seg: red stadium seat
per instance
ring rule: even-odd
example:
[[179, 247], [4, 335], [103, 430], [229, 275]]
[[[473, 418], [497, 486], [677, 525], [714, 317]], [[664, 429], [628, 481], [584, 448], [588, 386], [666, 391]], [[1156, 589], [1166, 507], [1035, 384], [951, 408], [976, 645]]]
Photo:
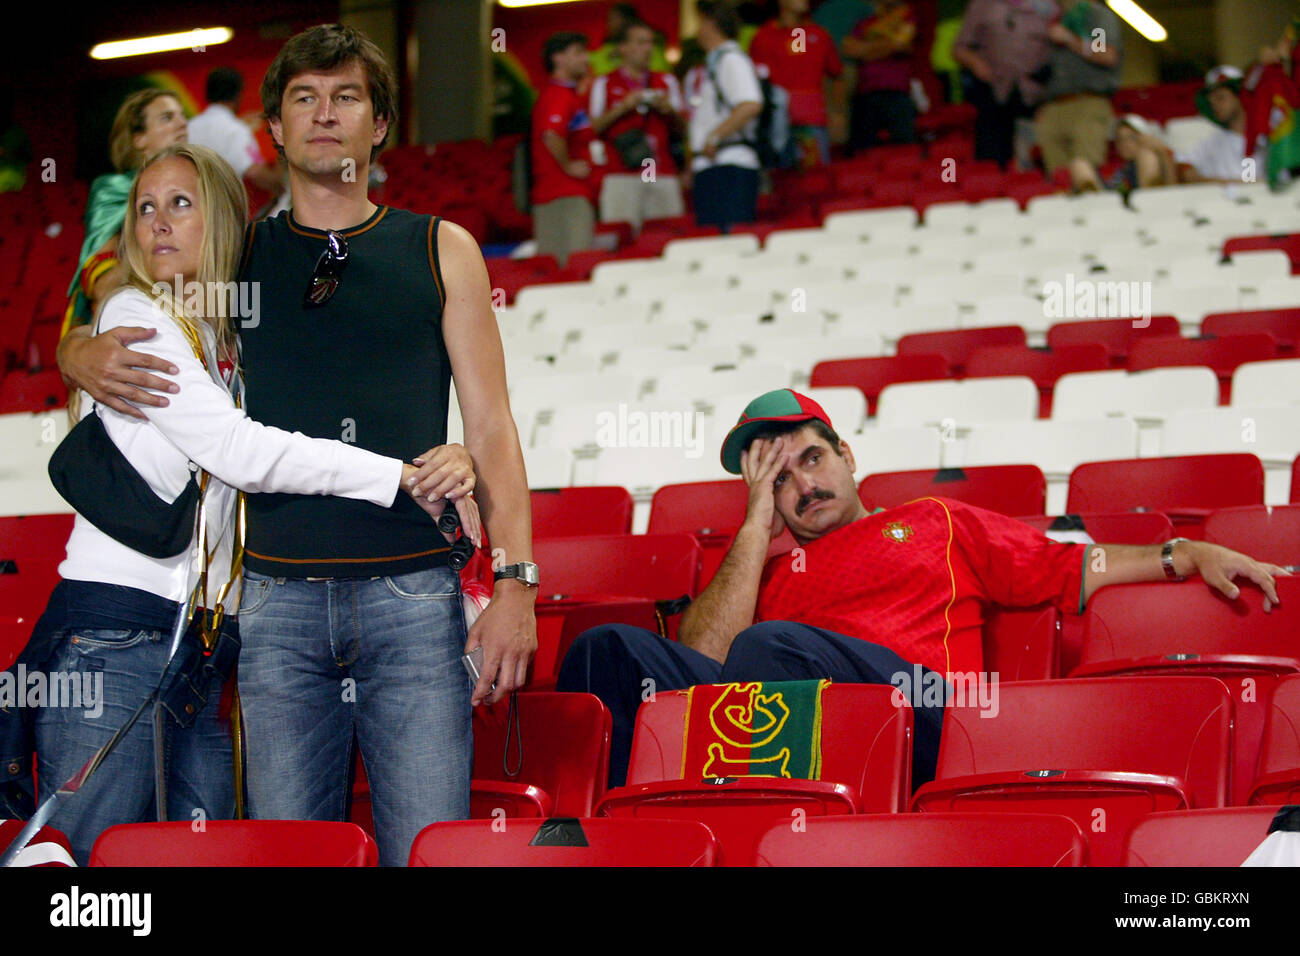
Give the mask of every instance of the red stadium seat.
[[1281, 679], [1274, 690], [1267, 715], [1257, 774], [1254, 779], [1248, 801], [1252, 805], [1286, 805], [1300, 803], [1300, 675], [1290, 675]]
[[1293, 462], [1291, 481], [1290, 503], [1300, 503], [1300, 454], [1296, 458]]
[[[1134, 512], [1130, 513], [1068, 515], [1064, 516], [1022, 516], [1018, 519], [1043, 532], [1082, 532], [1098, 543], [1151, 545], [1162, 543], [1174, 537], [1173, 526], [1168, 517], [1158, 512]], [[1081, 616], [1069, 614], [1059, 616], [1059, 657], [1057, 670], [1048, 676], [1054, 677], [1070, 673], [1078, 664], [1082, 644], [1083, 624]], [[1004, 679], [1035, 679], [1036, 674], [1030, 673], [1014, 678], [1004, 669]]]
[[1271, 360], [1278, 356], [1277, 341], [1271, 333], [1258, 332], [1212, 338], [1193, 339], [1166, 337], [1149, 337], [1134, 343], [1129, 354], [1128, 369], [1134, 371], [1164, 367], [1187, 366], [1207, 366], [1214, 370], [1220, 381], [1221, 405], [1230, 403], [1231, 376], [1238, 366], [1247, 362]]
[[880, 392], [888, 385], [902, 382], [940, 380], [949, 377], [949, 361], [938, 353], [865, 358], [851, 358], [819, 362], [811, 372], [810, 387], [829, 387], [840, 386], [857, 387], [863, 392], [868, 402], [868, 414], [874, 416]]
[[[23, 852], [23, 856], [30, 861], [32, 853], [48, 856], [48, 862], [38, 863], [28, 863], [21, 859], [14, 866], [31, 866], [40, 868], [69, 867], [76, 865], [72, 858], [71, 846], [65, 834], [51, 826], [43, 826], [34, 835]], [[22, 820], [0, 820], [0, 852], [4, 852], [19, 835], [27, 822]]]
[[[699, 582], [701, 591], [712, 580], [746, 514], [749, 488], [743, 479], [665, 485], [657, 490], [652, 500], [648, 533], [689, 533], [695, 537], [702, 549], [702, 561]], [[770, 544], [768, 556], [789, 552], [796, 544], [787, 529]]]
[[1199, 537], [1204, 519], [1211, 511], [1228, 507], [1263, 504], [1263, 467], [1258, 457], [1250, 454], [1215, 454], [1083, 463], [1076, 467], [1070, 477], [1067, 498], [1067, 512], [1141, 510], [1163, 512], [1169, 516], [1180, 533], [1190, 537]]
[[1289, 234], [1230, 237], [1224, 244], [1224, 255], [1229, 257], [1238, 252], [1276, 249], [1285, 252], [1291, 261], [1291, 274], [1300, 273], [1300, 232]]
[[978, 348], [1001, 345], [1018, 345], [1023, 347], [1026, 343], [1025, 330], [1020, 326], [995, 326], [989, 327], [909, 334], [901, 337], [896, 345], [898, 356], [936, 353], [942, 355], [948, 363], [950, 375], [961, 375], [968, 359]]
[[[0, 415], [65, 407], [67, 403], [67, 389], [57, 368], [44, 371], [30, 372], [23, 370], [15, 370], [5, 374], [0, 385]], [[53, 357], [53, 346], [46, 353], [52, 363]], [[57, 329], [54, 336], [57, 342]]]
[[648, 598], [663, 600], [696, 595], [700, 547], [692, 536], [684, 534], [649, 534], [645, 535], [594, 535], [582, 537], [571, 536], [542, 539], [534, 543], [535, 560], [545, 570], [540, 586], [542, 595], [599, 595]]
[[603, 486], [589, 486], [530, 491], [533, 538], [630, 534], [632, 525], [633, 501], [631, 494], [623, 487]]
[[1257, 505], [1223, 509], [1211, 513], [1205, 520], [1203, 539], [1249, 555], [1254, 559], [1284, 566], [1300, 566], [1300, 505]]
[[997, 687], [998, 712], [993, 720], [972, 706], [949, 708], [945, 716], [935, 780], [921, 787], [912, 799], [912, 808], [924, 812], [961, 810], [1064, 813], [1090, 834], [1089, 860], [1096, 865], [1117, 865], [1121, 859], [1121, 837], [1132, 821], [1150, 811], [1226, 805], [1233, 706], [1227, 686], [1211, 678], [1145, 677], [1000, 683]]
[[1277, 807], [1230, 807], [1153, 813], [1139, 820], [1126, 839], [1124, 865], [1130, 867], [1239, 867], [1264, 840], [1277, 813]]
[[1109, 368], [1109, 357], [1105, 346], [1099, 343], [1088, 343], [1045, 349], [1032, 348], [1016, 345], [987, 347], [978, 349], [971, 354], [965, 363], [965, 375], [970, 378], [1018, 375], [1032, 378], [1040, 392], [1040, 417], [1050, 417], [1052, 390], [1060, 376], [1070, 373], [1103, 370]]
[[724, 865], [751, 865], [758, 839], [777, 819], [788, 823], [799, 809], [808, 817], [867, 812], [895, 812], [902, 809], [910, 789], [912, 709], [893, 705], [894, 688], [884, 685], [831, 684], [822, 695], [822, 779], [815, 781], [765, 777], [726, 778], [725, 783], [681, 780], [687, 700], [686, 691], [661, 692], [640, 707], [634, 732], [627, 786], [608, 791], [597, 809], [597, 816], [692, 819], [708, 824], [724, 845]]
[[929, 813], [925, 814], [878, 814], [808, 819], [805, 831], [796, 832], [787, 821], [773, 826], [761, 839], [755, 860], [758, 866], [903, 867], [1083, 867], [1087, 858], [1087, 843], [1077, 823], [1065, 816], [1049, 814]]
[[1092, 677], [1187, 674], [1220, 678], [1233, 692], [1235, 705], [1233, 803], [1244, 803], [1258, 762], [1267, 709], [1279, 678], [1300, 671], [1300, 578], [1279, 578], [1276, 582], [1281, 605], [1266, 613], [1262, 608], [1263, 592], [1252, 585], [1243, 585], [1239, 599], [1230, 601], [1198, 580], [1175, 585], [1164, 582], [1125, 584], [1102, 588], [1093, 595], [1083, 617], [1083, 639], [1079, 665], [1069, 676]]
[[[522, 693], [517, 694], [518, 737], [509, 734], [508, 701], [475, 709], [473, 717], [474, 755], [471, 813], [473, 818], [491, 818], [496, 805], [508, 806], [523, 786], [535, 786], [550, 798], [551, 815], [567, 817], [589, 817], [600, 795], [604, 792], [608, 776], [611, 718], [607, 707], [595, 695], [575, 693]], [[498, 794], [504, 802], [496, 804]]]
[[155, 866], [182, 867], [294, 866], [299, 867], [376, 867], [378, 856], [376, 844], [356, 824], [330, 821], [210, 820], [197, 833], [191, 820], [116, 825], [105, 830], [93, 844], [90, 866], [135, 867]]
[[567, 610], [562, 621], [551, 681], [535, 680], [529, 684], [529, 689], [538, 689], [553, 687], [565, 656], [576, 638], [585, 631], [598, 626], [613, 624], [625, 624], [658, 633], [659, 622], [654, 601], [647, 598], [604, 601], [578, 605]]
[[1203, 319], [1200, 327], [1201, 335], [1223, 337], [1235, 335], [1263, 332], [1274, 335], [1280, 356], [1295, 354], [1300, 346], [1300, 308], [1242, 311], [1209, 314]]
[[1133, 544], [1153, 544], [1162, 543], [1174, 537], [1172, 524], [1167, 516], [1158, 512], [1090, 513], [1061, 516], [1017, 516], [1025, 523], [1045, 533], [1049, 531], [1085, 531], [1096, 543]]
[[1061, 636], [1063, 615], [1051, 604], [1041, 604], [1030, 608], [991, 607], [986, 611], [982, 633], [984, 670], [991, 680], [1022, 681], [1055, 679], [1060, 673]]
[[1040, 469], [1034, 465], [1005, 465], [882, 473], [867, 475], [858, 485], [859, 498], [868, 509], [880, 507], [889, 508], [923, 497], [936, 496], [949, 498], [1009, 516], [1041, 514], [1045, 507], [1046, 482]]
[[717, 839], [704, 824], [681, 820], [598, 818], [580, 819], [557, 818], [536, 824], [520, 822], [496, 829], [490, 821], [454, 821], [431, 824], [416, 837], [411, 850], [409, 866], [574, 867], [610, 867], [614, 866], [683, 867], [715, 865], [720, 849]]
[[1112, 367], [1125, 367], [1133, 343], [1147, 337], [1170, 336], [1181, 336], [1180, 324], [1177, 318], [1171, 315], [1153, 315], [1147, 327], [1139, 327], [1134, 324], [1134, 320], [1126, 318], [1089, 320], [1058, 323], [1051, 326], [1047, 333], [1047, 343], [1053, 350], [1067, 346], [1094, 343], [1103, 345], [1107, 350]]

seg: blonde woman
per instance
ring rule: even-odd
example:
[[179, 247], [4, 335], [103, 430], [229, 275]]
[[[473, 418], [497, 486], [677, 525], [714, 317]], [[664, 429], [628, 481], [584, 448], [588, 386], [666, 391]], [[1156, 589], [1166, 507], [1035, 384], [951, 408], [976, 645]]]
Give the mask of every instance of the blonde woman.
[[69, 286], [63, 331], [92, 321], [96, 307], [123, 279], [117, 256], [118, 241], [124, 217], [127, 197], [139, 168], [146, 158], [171, 145], [187, 142], [188, 126], [182, 105], [175, 95], [156, 87], [131, 93], [119, 108], [110, 131], [109, 152], [115, 172], [97, 177], [92, 184], [85, 214], [86, 234], [80, 254], [78, 269]]
[[[137, 347], [174, 364], [181, 389], [166, 407], [141, 407], [145, 421], [83, 400], [86, 415], [100, 414], [107, 435], [158, 497], [173, 502], [191, 481], [191, 462], [209, 476], [202, 506], [211, 556], [206, 593], [210, 608], [231, 579], [237, 491], [335, 495], [389, 507], [417, 469], [395, 458], [383, 457], [343, 442], [314, 438], [260, 425], [240, 411], [235, 330], [227, 316], [206, 312], [214, 300], [205, 291], [223, 287], [237, 272], [247, 214], [246, 193], [230, 167], [209, 148], [176, 144], [147, 159], [131, 191], [122, 230], [123, 285], [106, 300], [97, 323], [101, 331], [124, 326], [153, 326], [158, 335]], [[171, 624], [197, 582], [195, 542], [174, 557], [154, 558], [125, 545], [78, 514], [60, 571], [62, 578], [31, 642], [52, 647], [44, 668], [75, 677], [84, 688], [103, 680], [95, 717], [85, 708], [44, 708], [36, 721], [42, 798], [74, 773], [102, 746], [155, 686], [169, 654]], [[62, 805], [50, 822], [69, 836], [77, 862], [85, 864], [96, 836], [108, 825], [154, 818], [155, 774], [161, 774], [168, 819], [228, 818], [234, 806], [230, 734], [217, 703], [221, 688], [212, 688], [207, 705], [188, 729], [165, 715], [155, 728], [140, 720], [81, 792]], [[455, 503], [468, 536], [481, 540], [475, 504], [468, 497]], [[442, 450], [462, 477], [473, 475], [469, 456], [457, 446]], [[431, 515], [440, 514], [445, 503], [418, 499]], [[154, 752], [166, 754], [162, 767], [155, 766]], [[227, 615], [238, 604], [226, 600]]]

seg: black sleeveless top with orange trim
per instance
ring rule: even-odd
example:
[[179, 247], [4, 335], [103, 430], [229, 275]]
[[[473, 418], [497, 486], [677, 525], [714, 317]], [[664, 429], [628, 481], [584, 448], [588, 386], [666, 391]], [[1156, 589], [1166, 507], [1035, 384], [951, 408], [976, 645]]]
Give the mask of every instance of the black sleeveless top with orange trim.
[[[325, 244], [325, 232], [300, 226], [288, 213], [252, 224], [240, 280], [258, 283], [258, 316], [241, 320], [240, 338], [247, 411], [255, 421], [315, 437], [348, 441], [379, 454], [408, 460], [446, 441], [451, 366], [442, 335], [444, 292], [437, 254], [437, 218], [381, 206], [366, 222], [344, 232], [349, 253], [337, 291], [322, 307], [304, 307], [304, 294]], [[402, 574], [446, 564], [447, 544], [430, 518], [402, 491], [390, 508], [337, 497], [255, 493], [247, 497], [246, 568], [266, 575], [289, 577], [362, 577]]]

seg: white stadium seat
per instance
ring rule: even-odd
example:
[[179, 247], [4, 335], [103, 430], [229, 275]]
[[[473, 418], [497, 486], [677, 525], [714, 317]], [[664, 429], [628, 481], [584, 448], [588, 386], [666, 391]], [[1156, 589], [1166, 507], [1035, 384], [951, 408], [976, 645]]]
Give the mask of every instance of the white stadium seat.
[[759, 249], [758, 237], [748, 233], [737, 234], [711, 237], [693, 237], [671, 240], [664, 245], [663, 258], [669, 262], [681, 261], [699, 264], [706, 262], [713, 256], [739, 253], [757, 253]]
[[1247, 407], [1276, 404], [1300, 404], [1300, 358], [1244, 363], [1237, 368], [1232, 377], [1231, 405]]
[[877, 423], [881, 426], [944, 426], [949, 423], [953, 429], [960, 429], [980, 422], [1030, 420], [1037, 416], [1039, 401], [1038, 389], [1032, 380], [1023, 376], [1005, 376], [957, 381], [896, 383], [885, 387], [880, 394], [877, 407]]
[[860, 478], [866, 474], [940, 468], [942, 464], [942, 443], [940, 430], [929, 427], [895, 427], [871, 425], [852, 436], [840, 435], [849, 445], [855, 457], [855, 477]]

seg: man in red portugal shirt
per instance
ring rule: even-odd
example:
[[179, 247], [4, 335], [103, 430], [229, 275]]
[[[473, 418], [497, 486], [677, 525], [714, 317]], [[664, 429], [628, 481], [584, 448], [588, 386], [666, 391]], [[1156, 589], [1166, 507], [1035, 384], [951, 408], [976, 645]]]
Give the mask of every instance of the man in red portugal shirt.
[[592, 83], [589, 111], [593, 133], [602, 139], [606, 161], [602, 170], [599, 207], [601, 221], [627, 221], [638, 231], [645, 220], [684, 215], [682, 191], [670, 150], [671, 136], [682, 129], [684, 104], [678, 80], [672, 74], [650, 70], [655, 35], [653, 29], [641, 20], [626, 24], [616, 40], [621, 65], [612, 72], [598, 77]]
[[549, 80], [541, 91], [533, 110], [530, 148], [532, 169], [531, 201], [538, 255], [553, 255], [564, 267], [570, 253], [590, 247], [595, 229], [590, 180], [589, 146], [592, 136], [585, 99], [577, 90], [587, 73], [587, 38], [580, 33], [564, 32], [551, 35], [542, 48]]
[[[1246, 577], [1277, 602], [1274, 576], [1286, 570], [1206, 542], [1177, 539], [1162, 546], [1059, 543], [1015, 519], [949, 499], [927, 496], [893, 508], [867, 511], [857, 494], [854, 457], [816, 401], [782, 388], [753, 400], [723, 443], [722, 463], [729, 472], [742, 474], [750, 487], [746, 518], [713, 580], [686, 610], [676, 644], [642, 629], [610, 624], [580, 634], [562, 664], [557, 689], [596, 693], [613, 712], [610, 785], [625, 782], [636, 711], [646, 686], [662, 691], [707, 683], [817, 679], [911, 687], [938, 683], [937, 674], [983, 683], [981, 628], [987, 606], [1030, 606], [1048, 601], [1068, 613], [1080, 613], [1092, 593], [1104, 585], [1175, 578], [1196, 573], [1231, 600], [1239, 595], [1233, 578]], [[913, 784], [917, 787], [934, 778], [944, 706], [911, 693], [914, 716]], [[799, 547], [766, 560], [770, 542], [788, 528]]]
[[[758, 69], [766, 69], [770, 81], [788, 92], [792, 147], [795, 151], [793, 165], [805, 167], [829, 162], [830, 141], [844, 139], [846, 120], [846, 87], [843, 77], [843, 66], [833, 40], [826, 30], [808, 17], [809, 0], [780, 0], [778, 16], [758, 29], [750, 43], [749, 54]], [[831, 104], [828, 110], [825, 82], [827, 78], [833, 79]]]

